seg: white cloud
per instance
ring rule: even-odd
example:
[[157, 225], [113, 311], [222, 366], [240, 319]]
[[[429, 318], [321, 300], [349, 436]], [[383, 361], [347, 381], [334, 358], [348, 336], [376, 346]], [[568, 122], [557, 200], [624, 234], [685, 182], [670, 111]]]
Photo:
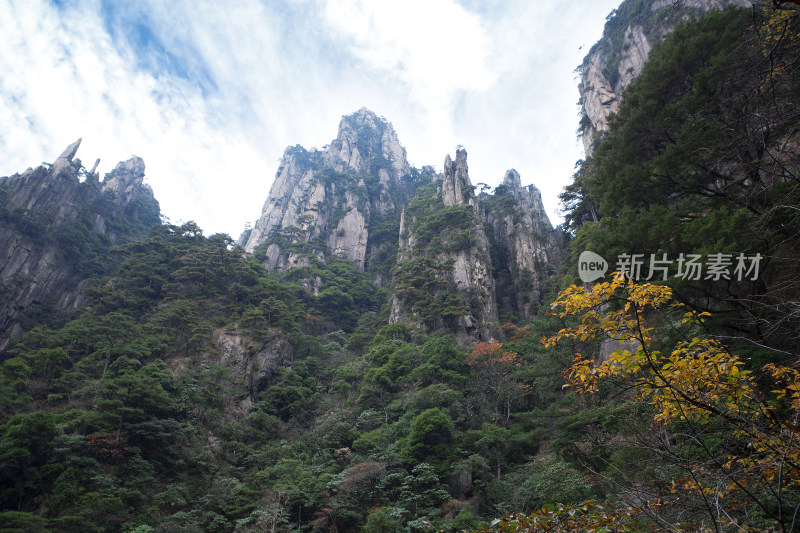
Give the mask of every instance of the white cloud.
[[[199, 89], [176, 77], [160, 76], [137, 69], [133, 63], [134, 52], [111, 41], [93, 4], [83, 5], [61, 11], [44, 2], [29, 1], [0, 7], [8, 16], [0, 19], [0, 31], [11, 38], [10, 48], [4, 48], [0, 60], [4, 73], [0, 88], [0, 116], [6, 126], [0, 134], [1, 174], [9, 174], [44, 160], [52, 161], [65, 146], [80, 136], [84, 138], [78, 156], [90, 162], [96, 157], [102, 157], [101, 172], [109, 171], [117, 161], [126, 159], [135, 153], [145, 158], [148, 178], [164, 211], [175, 219], [196, 219], [203, 227], [237, 234], [243, 224], [242, 220], [230, 220], [228, 206], [236, 206], [247, 193], [225, 178], [232, 175], [245, 175], [267, 164], [262, 154], [239, 131], [218, 131]], [[254, 211], [262, 200], [249, 203]]]
[[485, 90], [494, 80], [494, 74], [486, 67], [488, 37], [478, 17], [468, 12], [456, 3], [445, 0], [411, 0], [404, 2], [371, 2], [367, 0], [329, 0], [325, 8], [325, 18], [332, 29], [351, 41], [352, 52], [373, 69], [386, 71], [409, 86], [414, 94], [424, 105], [431, 106], [442, 103], [439, 99], [451, 97], [456, 90]]
[[43, 0], [0, 0], [0, 30], [4, 36], [0, 51], [0, 174], [10, 174], [42, 161], [52, 161], [65, 146], [80, 136], [85, 139], [78, 155], [89, 163], [101, 156], [101, 172], [136, 153], [145, 159], [148, 178], [166, 214], [174, 220], [196, 219], [207, 233], [222, 231], [236, 236], [244, 225], [258, 216], [285, 145], [323, 146], [334, 137], [339, 118], [365, 105], [392, 121], [413, 165], [441, 165], [446, 153], [460, 143], [468, 147], [473, 180], [496, 184], [511, 166], [542, 189], [550, 216], [555, 215], [558, 192], [567, 181], [580, 151], [575, 140], [577, 91], [572, 71], [583, 55], [578, 44], [590, 45], [599, 37], [604, 18], [615, 2], [480, 2], [468, 7], [446, 0], [371, 3], [366, 0], [297, 0], [283, 4], [245, 0], [232, 4], [183, 0], [101, 4], [99, 0], [74, 0], [61, 9]]
[[589, 2], [559, 1], [546, 3], [519, 0], [497, 4], [479, 3], [484, 26], [491, 38], [487, 62], [493, 69], [497, 82], [482, 92], [465, 94], [455, 132], [470, 152], [470, 170], [473, 180], [497, 184], [508, 168], [516, 168], [521, 174], [523, 183], [534, 183], [542, 192], [545, 206], [554, 223], [559, 222], [558, 195], [571, 176], [574, 164], [583, 154], [575, 136], [578, 120], [576, 103], [578, 99], [577, 84], [574, 71], [587, 51], [589, 46], [600, 37], [606, 15], [616, 4], [616, 0]]
[[458, 144], [453, 119], [458, 99], [466, 92], [483, 92], [495, 82], [495, 74], [487, 64], [490, 40], [478, 16], [467, 11], [456, 3], [446, 0], [414, 0], [403, 2], [372, 2], [368, 0], [328, 0], [324, 8], [325, 20], [333, 37], [339, 38], [358, 61], [361, 68], [368, 69], [391, 81], [407, 104], [400, 117], [388, 116], [398, 128], [401, 142], [407, 142], [411, 158], [415, 163], [441, 165], [446, 151], [451, 150]]

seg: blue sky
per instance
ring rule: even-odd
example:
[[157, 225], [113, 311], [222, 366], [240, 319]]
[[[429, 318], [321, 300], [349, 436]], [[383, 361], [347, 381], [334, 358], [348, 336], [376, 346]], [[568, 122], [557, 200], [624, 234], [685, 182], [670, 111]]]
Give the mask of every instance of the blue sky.
[[88, 166], [101, 157], [100, 174], [134, 154], [145, 158], [148, 181], [172, 222], [196, 220], [207, 233], [224, 232], [236, 237], [246, 224], [258, 218], [285, 146], [321, 147], [334, 139], [340, 117], [366, 106], [393, 123], [412, 165], [441, 167], [445, 156], [461, 144], [468, 149], [471, 181], [496, 185], [508, 168], [517, 168], [524, 182], [540, 187], [551, 221], [560, 222], [557, 197], [583, 152], [574, 134], [578, 126], [576, 65], [601, 34], [606, 17], [619, 0], [519, 0], [497, 1], [411, 0], [396, 2], [367, 0], [203, 1], [0, 0], [0, 169], [0, 175], [8, 175], [45, 161], [52, 162], [62, 149], [80, 136], [84, 139], [77, 156]]

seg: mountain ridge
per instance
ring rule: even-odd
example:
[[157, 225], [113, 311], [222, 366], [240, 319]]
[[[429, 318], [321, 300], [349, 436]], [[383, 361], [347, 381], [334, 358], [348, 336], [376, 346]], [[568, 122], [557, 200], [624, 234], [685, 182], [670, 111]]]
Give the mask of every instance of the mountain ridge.
[[143, 183], [145, 167], [143, 160], [135, 156], [119, 164], [100, 181], [96, 162], [91, 170], [87, 170], [76, 156], [82, 139], [78, 139], [64, 150], [51, 165], [43, 164], [16, 174], [0, 178], [0, 240], [0, 252], [6, 259], [0, 267], [3, 300], [0, 304], [0, 340], [0, 349], [7, 344], [8, 338], [19, 335], [21, 330], [16, 318], [36, 305], [52, 300], [52, 305], [59, 309], [75, 308], [85, 301], [82, 293], [87, 275], [105, 267], [91, 264], [100, 252], [124, 240], [142, 237], [150, 226], [160, 222], [160, 208], [149, 185]]
[[[533, 186], [522, 188], [519, 173], [510, 169], [498, 189], [506, 198], [504, 202], [493, 201], [494, 195], [476, 196], [468, 174], [466, 150], [457, 149], [455, 160], [446, 155], [443, 174], [436, 174], [431, 167], [416, 169], [409, 166], [406, 154], [391, 123], [364, 107], [340, 120], [337, 138], [321, 150], [311, 151], [297, 145], [285, 151], [261, 215], [253, 228], [244, 232], [236, 241], [270, 270], [281, 271], [309, 265], [312, 258], [338, 257], [352, 261], [357, 269], [368, 272], [376, 283], [391, 288], [390, 322], [410, 320], [422, 329], [444, 328], [454, 333], [461, 343], [500, 337], [498, 300], [505, 301], [504, 310], [518, 317], [533, 317], [541, 296], [540, 288], [546, 265], [553, 268], [560, 257], [558, 238], [543, 208], [539, 191]], [[397, 287], [398, 269], [418, 267], [423, 255], [435, 265], [430, 283], [437, 281], [443, 285], [432, 290], [431, 297], [452, 298], [449, 305], [442, 304], [453, 320], [417, 317], [407, 292], [409, 285]], [[448, 221], [440, 228], [429, 227], [421, 222], [423, 218], [441, 216], [433, 212], [457, 206], [467, 206], [469, 222], [455, 233], [448, 233], [447, 223], [462, 224], [466, 219]], [[532, 289], [498, 295], [494, 276], [499, 272], [507, 276], [526, 274]], [[430, 197], [428, 206], [409, 216], [408, 207], [424, 188]], [[383, 268], [375, 268], [377, 255], [390, 256], [382, 261]], [[491, 243], [484, 230], [486, 224], [493, 228]], [[415, 234], [424, 225], [425, 237]], [[511, 289], [513, 284], [506, 282], [501, 287]], [[463, 248], [455, 242], [464, 239]]]
[[579, 86], [581, 117], [578, 133], [582, 140], [586, 158], [591, 157], [597, 144], [608, 129], [609, 117], [617, 112], [625, 89], [641, 73], [653, 47], [663, 40], [681, 20], [696, 19], [711, 10], [732, 7], [748, 7], [752, 5], [751, 0], [685, 0], [678, 2], [663, 0], [644, 2], [637, 0], [625, 0], [608, 16], [602, 37], [589, 51], [578, 68], [580, 75]]

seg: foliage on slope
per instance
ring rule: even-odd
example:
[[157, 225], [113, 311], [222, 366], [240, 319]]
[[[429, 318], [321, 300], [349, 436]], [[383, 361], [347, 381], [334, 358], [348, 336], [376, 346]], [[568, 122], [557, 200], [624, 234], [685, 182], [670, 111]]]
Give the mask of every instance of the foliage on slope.
[[[792, 331], [792, 285], [768, 292], [792, 271], [796, 220], [793, 106], [797, 92], [793, 68], [795, 19], [780, 17], [753, 34], [750, 12], [716, 14], [698, 25], [681, 28], [655, 52], [641, 83], [634, 83], [605, 143], [567, 192], [576, 245], [603, 253], [705, 253], [716, 250], [772, 253], [764, 284], [720, 285], [666, 280], [673, 296], [692, 307], [704, 302], [726, 317], [683, 323], [664, 299], [641, 302], [634, 288], [591, 294], [574, 289], [560, 299], [572, 313], [539, 316], [533, 324], [503, 326], [507, 342], [478, 343], [472, 350], [454, 345], [447, 335], [424, 336], [403, 324], [386, 325], [386, 294], [344, 260], [309, 260], [307, 266], [277, 276], [245, 258], [226, 235], [204, 236], [194, 224], [158, 227], [145, 241], [127, 243], [111, 252], [119, 266], [112, 276], [91, 279], [88, 306], [72, 315], [50, 314], [0, 356], [0, 525], [11, 531], [463, 531], [571, 531], [791, 529], [796, 505], [796, 375], [790, 335], [774, 350], [750, 350], [734, 360], [724, 345], [735, 318], [748, 317], [739, 302], [746, 293], [781, 298], [772, 318]], [[220, 334], [244, 338], [246, 359], [255, 360], [257, 347], [271, 339], [285, 339], [292, 348], [263, 388], [248, 388], [236, 369], [213, 361], [220, 353]], [[425, 211], [419, 255], [470, 242], [457, 216], [442, 207]], [[624, 347], [602, 363], [603, 335], [616, 339], [629, 326], [647, 337], [647, 352]], [[447, 302], [415, 301], [433, 319], [446, 315]], [[415, 264], [396, 269], [395, 279], [417, 287]], [[734, 121], [742, 106], [771, 119], [758, 123], [752, 113]], [[599, 222], [581, 224], [591, 209], [603, 216]], [[706, 195], [709, 161], [716, 191]], [[760, 224], [770, 231], [760, 234], [740, 231]], [[561, 337], [556, 345], [546, 347], [539, 339]], [[416, 202], [429, 202], [431, 191], [422, 190]], [[386, 219], [388, 236], [398, 222]], [[491, 525], [493, 517], [518, 513]], [[748, 329], [740, 337], [759, 341]]]
[[[544, 427], [533, 419], [519, 425], [518, 417], [557, 396], [559, 366], [530, 352], [523, 366], [513, 344], [471, 354], [444, 336], [413, 338], [402, 324], [386, 326], [379, 313], [386, 294], [344, 260], [317, 262], [276, 277], [244, 258], [226, 235], [203, 236], [197, 225], [157, 227], [146, 241], [128, 243], [113, 251], [120, 266], [112, 277], [95, 277], [87, 290], [91, 303], [77, 313], [57, 316], [27, 332], [4, 353], [0, 373], [0, 402], [3, 408], [0, 452], [1, 520], [11, 528], [50, 530], [260, 530], [272, 523], [278, 530], [357, 529], [363, 525], [424, 531], [428, 522], [454, 528], [478, 523], [478, 514], [499, 515], [504, 500], [545, 502], [516, 488], [515, 463], [534, 470], [560, 467], [531, 460]], [[251, 390], [234, 369], [208, 355], [220, 352], [215, 339], [231, 332], [251, 340], [285, 337], [292, 346], [292, 361], [285, 361], [262, 390]], [[542, 352], [523, 332], [518, 343]]]
[[[675, 288], [680, 299], [715, 313], [733, 336], [745, 332], [762, 344], [786, 351], [796, 344], [798, 327], [791, 302], [795, 293], [798, 225], [798, 170], [800, 163], [797, 135], [800, 74], [797, 70], [797, 44], [800, 27], [796, 16], [780, 11], [729, 10], [711, 13], [696, 23], [680, 25], [669, 39], [654, 49], [645, 71], [630, 86], [609, 133], [591, 160], [585, 161], [562, 196], [569, 210], [567, 226], [577, 231], [575, 253], [588, 248], [609, 260], [612, 269], [619, 254], [643, 254], [643, 278], [648, 275], [651, 256], [672, 260], [668, 283]], [[693, 254], [707, 264], [715, 255], [729, 266], [726, 276], [712, 276], [708, 270], [696, 277], [677, 271], [677, 259]], [[738, 254], [762, 258], [758, 277], [735, 275]]]

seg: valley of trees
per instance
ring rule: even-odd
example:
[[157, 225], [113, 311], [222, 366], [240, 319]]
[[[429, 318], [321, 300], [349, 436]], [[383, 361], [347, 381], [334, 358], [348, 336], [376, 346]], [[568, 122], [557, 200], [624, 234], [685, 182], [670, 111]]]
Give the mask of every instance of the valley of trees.
[[[581, 162], [564, 194], [566, 258], [541, 286], [541, 311], [527, 323], [508, 312], [497, 326], [498, 340], [457, 345], [445, 326], [473, 303], [439, 285], [431, 272], [446, 267], [421, 255], [396, 263], [398, 219], [379, 220], [387, 231], [376, 239], [381, 259], [361, 273], [347, 260], [308, 254], [306, 265], [272, 273], [225, 234], [207, 236], [193, 223], [138, 228], [140, 238], [94, 243], [89, 222], [71, 225], [70, 248], [86, 277], [84, 306], [67, 312], [43, 301], [19, 319], [25, 332], [0, 353], [0, 531], [245, 532], [799, 531], [800, 523], [800, 11], [780, 5], [712, 12], [698, 21], [684, 21], [652, 53], [643, 73], [631, 84], [592, 158]], [[621, 253], [660, 257], [728, 255], [729, 274], [686, 279], [673, 263], [662, 281], [609, 276], [593, 284], [579, 283], [578, 255], [586, 249], [600, 254], [613, 267]], [[441, 206], [433, 185], [419, 185], [410, 202], [421, 252], [472, 246], [464, 206]], [[432, 331], [388, 321], [391, 294], [370, 276], [377, 272], [393, 280], [395, 292]], [[757, 276], [732, 276], [737, 254], [763, 257]], [[511, 280], [497, 290], [517, 290], [524, 280]], [[480, 195], [478, 201], [499, 203], [503, 197]], [[0, 209], [3, 224], [12, 215]]]

